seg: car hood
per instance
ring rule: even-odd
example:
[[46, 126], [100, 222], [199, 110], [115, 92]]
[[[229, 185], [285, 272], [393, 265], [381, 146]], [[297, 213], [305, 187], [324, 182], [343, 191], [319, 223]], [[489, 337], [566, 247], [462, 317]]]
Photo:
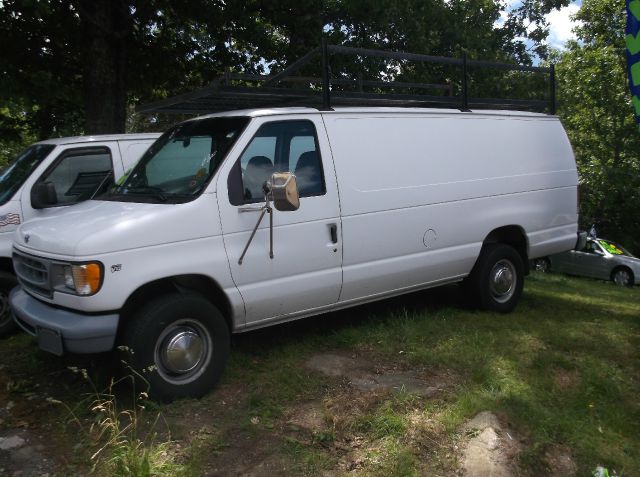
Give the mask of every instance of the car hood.
[[614, 256], [614, 258], [617, 263], [627, 265], [632, 268], [638, 270], [640, 270], [640, 259], [633, 257], [621, 255]]
[[89, 257], [100, 254], [218, 235], [221, 231], [215, 194], [204, 194], [192, 202], [180, 204], [157, 204], [105, 201], [87, 201], [64, 209], [48, 210], [45, 217], [26, 222], [17, 229], [14, 238], [14, 243], [27, 253], [40, 253], [79, 257]]

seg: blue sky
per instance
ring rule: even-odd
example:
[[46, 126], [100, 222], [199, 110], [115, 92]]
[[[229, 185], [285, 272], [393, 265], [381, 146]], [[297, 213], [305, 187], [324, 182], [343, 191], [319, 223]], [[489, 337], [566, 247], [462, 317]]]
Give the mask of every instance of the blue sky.
[[551, 46], [557, 48], [562, 48], [565, 42], [570, 39], [575, 38], [571, 30], [576, 24], [576, 22], [572, 22], [570, 18], [573, 15], [578, 11], [581, 5], [582, 1], [573, 1], [570, 5], [560, 10], [551, 12], [547, 17], [550, 24], [550, 32], [548, 41]]
[[[581, 0], [572, 1], [570, 5], [559, 10], [555, 10], [546, 16], [550, 26], [548, 41], [549, 45], [555, 48], [562, 49], [566, 41], [575, 37], [571, 30], [577, 24], [571, 20], [571, 16], [575, 14], [579, 9], [581, 5]], [[506, 11], [519, 5], [522, 0], [506, 0]], [[505, 13], [498, 23], [499, 24], [507, 18]]]

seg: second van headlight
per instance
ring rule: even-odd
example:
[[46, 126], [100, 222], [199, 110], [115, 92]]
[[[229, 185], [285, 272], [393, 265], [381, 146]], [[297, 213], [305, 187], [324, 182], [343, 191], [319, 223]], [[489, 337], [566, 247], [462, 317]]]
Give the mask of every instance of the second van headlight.
[[66, 293], [71, 293], [83, 296], [87, 296], [92, 295], [98, 292], [102, 284], [103, 274], [103, 267], [101, 263], [97, 262], [89, 262], [85, 263], [64, 264], [58, 263], [53, 266], [52, 273], [53, 284], [55, 290]]

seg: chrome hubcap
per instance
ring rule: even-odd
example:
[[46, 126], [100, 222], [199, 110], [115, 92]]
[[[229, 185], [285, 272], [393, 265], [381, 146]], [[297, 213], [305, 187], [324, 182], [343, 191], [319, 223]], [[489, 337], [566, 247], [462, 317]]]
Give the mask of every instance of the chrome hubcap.
[[203, 371], [211, 356], [212, 341], [209, 332], [199, 321], [186, 319], [172, 324], [164, 330], [157, 340], [155, 350], [155, 362], [159, 374], [169, 381], [184, 383], [197, 378]]
[[167, 369], [174, 373], [185, 373], [195, 368], [202, 359], [203, 351], [203, 343], [201, 337], [194, 331], [187, 328], [181, 330], [177, 330], [166, 338], [162, 348], [162, 359]]
[[506, 302], [513, 296], [516, 286], [516, 273], [514, 265], [508, 260], [502, 259], [495, 264], [490, 273], [490, 290], [493, 297], [497, 302], [502, 303]]
[[618, 271], [615, 275], [614, 280], [616, 284], [622, 286], [626, 285], [629, 281], [630, 277], [627, 271]]

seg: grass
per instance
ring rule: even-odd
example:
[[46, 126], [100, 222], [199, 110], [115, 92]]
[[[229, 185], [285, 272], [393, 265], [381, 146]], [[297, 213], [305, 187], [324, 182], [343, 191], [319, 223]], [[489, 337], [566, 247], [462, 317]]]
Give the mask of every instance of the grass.
[[[505, 315], [475, 311], [460, 305], [463, 297], [458, 286], [436, 289], [234, 337], [230, 364], [219, 388], [201, 401], [184, 401], [147, 410], [150, 416], [162, 411], [171, 429], [172, 447], [160, 440], [152, 449], [175, 464], [174, 475], [199, 475], [211, 467], [232, 473], [234, 461], [283, 467], [298, 475], [344, 474], [369, 475], [450, 475], [459, 463], [456, 448], [464, 438], [459, 426], [480, 411], [491, 410], [507, 422], [524, 442], [517, 461], [524, 475], [541, 475], [549, 472], [549, 450], [565, 448], [577, 465], [577, 475], [590, 475], [599, 466], [626, 477], [640, 474], [640, 289], [621, 289], [609, 283], [534, 273], [527, 279], [523, 299], [514, 313]], [[406, 394], [357, 393], [339, 378], [328, 378], [308, 370], [303, 364], [311, 355], [328, 351], [364, 355], [386, 366], [405, 370], [420, 369], [446, 372], [452, 381], [446, 392], [431, 399]], [[82, 382], [60, 371], [69, 363], [38, 352], [25, 337], [18, 336], [0, 343], [3, 353], [15, 357], [13, 366], [0, 371], [0, 385], [14, 402], [26, 393], [48, 393], [73, 405], [84, 390]], [[308, 433], [286, 427], [292, 413], [303, 404], [312, 403], [322, 414], [321, 425]], [[50, 433], [62, 436], [60, 442], [68, 454], [73, 455], [73, 428], [51, 425]], [[47, 410], [37, 417], [54, 422], [61, 414]]]

